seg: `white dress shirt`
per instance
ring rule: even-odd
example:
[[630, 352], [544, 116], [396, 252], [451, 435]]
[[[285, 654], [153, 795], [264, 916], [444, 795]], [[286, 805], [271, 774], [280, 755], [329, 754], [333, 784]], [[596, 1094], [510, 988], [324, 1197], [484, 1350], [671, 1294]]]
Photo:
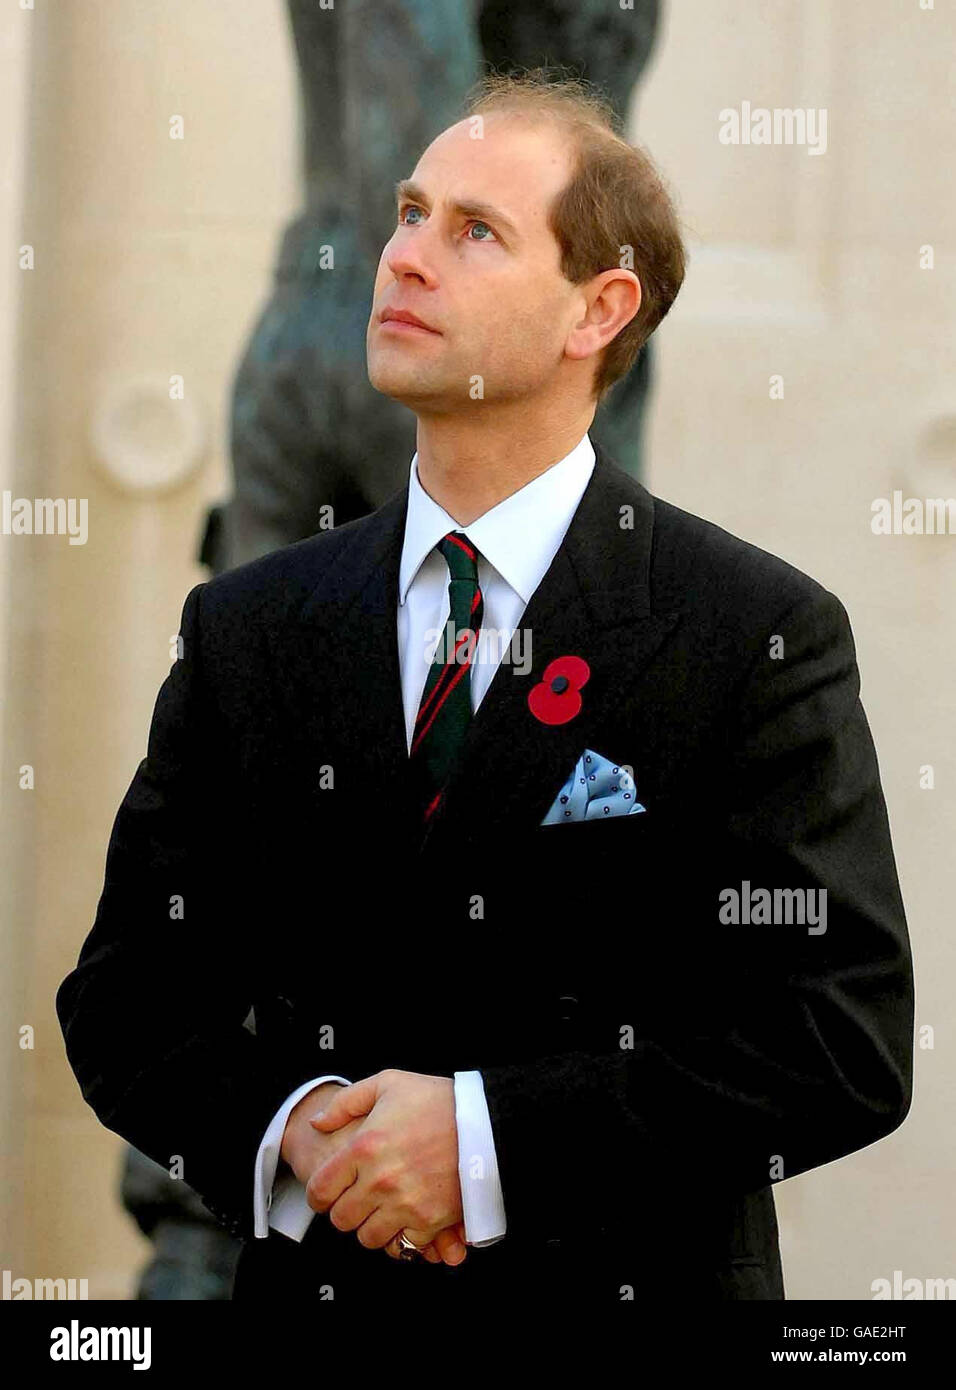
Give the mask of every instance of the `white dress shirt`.
[[[463, 531], [479, 552], [478, 567], [484, 614], [470, 674], [472, 711], [478, 708], [530, 600], [559, 549], [593, 471], [596, 454], [587, 433], [568, 455], [465, 527], [458, 523], [426, 493], [418, 479], [417, 452], [411, 461], [405, 533], [399, 573], [398, 646], [408, 749], [435, 647], [450, 613], [448, 565], [435, 546], [450, 531]], [[462, 1204], [467, 1244], [477, 1246], [493, 1245], [505, 1235], [506, 1221], [491, 1124], [480, 1071], [455, 1072], [454, 1087]], [[255, 1167], [254, 1205], [255, 1237], [266, 1238], [270, 1227], [300, 1242], [315, 1214], [306, 1202], [304, 1186], [290, 1172], [275, 1180], [286, 1122], [292, 1109], [308, 1091], [327, 1080], [349, 1085], [347, 1078], [329, 1074], [305, 1082], [288, 1097], [271, 1121], [258, 1151]], [[520, 645], [516, 644], [515, 663], [522, 659]]]

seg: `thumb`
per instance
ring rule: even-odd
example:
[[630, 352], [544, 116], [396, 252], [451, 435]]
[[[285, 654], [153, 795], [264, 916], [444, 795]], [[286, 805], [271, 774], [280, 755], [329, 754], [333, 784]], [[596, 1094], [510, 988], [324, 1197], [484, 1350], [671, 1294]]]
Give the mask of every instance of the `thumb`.
[[348, 1086], [342, 1086], [337, 1093], [327, 1100], [325, 1107], [310, 1120], [310, 1124], [321, 1132], [332, 1132], [342, 1127], [353, 1119], [368, 1114], [375, 1105], [378, 1094], [376, 1079], [372, 1077]]

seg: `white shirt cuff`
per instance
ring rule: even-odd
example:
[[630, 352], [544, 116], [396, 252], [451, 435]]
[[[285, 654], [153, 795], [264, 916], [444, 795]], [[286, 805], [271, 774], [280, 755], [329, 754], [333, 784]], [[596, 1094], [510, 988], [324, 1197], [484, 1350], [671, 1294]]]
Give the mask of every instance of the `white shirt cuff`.
[[506, 1234], [506, 1221], [492, 1128], [480, 1071], [454, 1072], [456, 1119], [458, 1134], [459, 1175], [467, 1244], [482, 1248], [496, 1243]]
[[284, 1174], [276, 1183], [275, 1176], [280, 1157], [281, 1144], [289, 1114], [296, 1104], [311, 1090], [322, 1083], [332, 1081], [347, 1085], [352, 1083], [339, 1075], [324, 1075], [304, 1083], [289, 1096], [277, 1112], [266, 1131], [256, 1157], [254, 1193], [254, 1236], [267, 1239], [270, 1227], [296, 1241], [302, 1240], [315, 1213], [307, 1204], [305, 1186], [291, 1173]]
[[[467, 1244], [480, 1248], [497, 1243], [506, 1234], [506, 1219], [492, 1130], [480, 1071], [455, 1072], [454, 1077], [460, 1184]], [[304, 1185], [290, 1172], [275, 1180], [286, 1122], [292, 1109], [310, 1090], [328, 1080], [350, 1085], [346, 1078], [336, 1075], [324, 1075], [302, 1084], [284, 1102], [269, 1125], [256, 1157], [254, 1199], [254, 1237], [267, 1238], [270, 1227], [300, 1243], [316, 1213], [307, 1204]]]

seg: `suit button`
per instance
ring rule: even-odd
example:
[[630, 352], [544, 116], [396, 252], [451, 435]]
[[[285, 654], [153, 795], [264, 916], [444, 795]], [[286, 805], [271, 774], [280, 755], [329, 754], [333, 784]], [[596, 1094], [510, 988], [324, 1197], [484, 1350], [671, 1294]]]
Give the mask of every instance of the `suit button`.
[[560, 996], [558, 1003], [559, 1003], [561, 1021], [571, 1021], [573, 1018], [579, 1006], [579, 1001], [575, 996], [569, 995]]

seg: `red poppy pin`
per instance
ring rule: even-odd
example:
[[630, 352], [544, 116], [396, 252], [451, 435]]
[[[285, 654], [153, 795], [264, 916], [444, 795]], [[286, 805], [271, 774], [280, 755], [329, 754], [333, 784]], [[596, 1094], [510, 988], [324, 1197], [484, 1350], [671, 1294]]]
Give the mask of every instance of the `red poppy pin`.
[[571, 720], [579, 713], [582, 706], [580, 691], [590, 677], [590, 670], [586, 662], [580, 657], [568, 655], [556, 658], [546, 667], [541, 681], [529, 691], [528, 702], [531, 711], [540, 722], [550, 725], [561, 725]]

